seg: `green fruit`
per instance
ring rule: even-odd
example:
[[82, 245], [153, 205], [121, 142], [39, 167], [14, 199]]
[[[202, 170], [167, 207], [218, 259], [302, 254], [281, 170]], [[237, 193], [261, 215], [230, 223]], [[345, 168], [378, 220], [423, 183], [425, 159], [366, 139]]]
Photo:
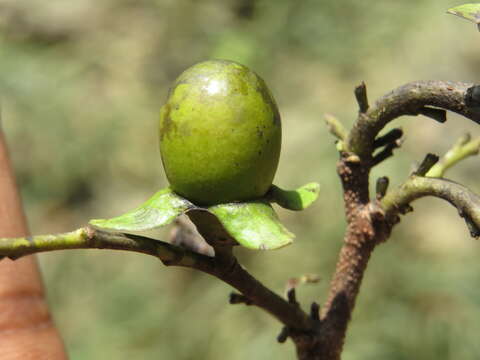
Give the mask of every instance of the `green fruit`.
[[167, 177], [173, 190], [198, 205], [210, 205], [238, 201], [252, 200], [263, 196], [271, 185], [278, 163], [281, 144], [281, 122], [277, 106], [264, 81], [256, 74], [244, 66], [234, 62], [221, 60], [213, 60], [199, 63], [189, 68], [178, 77], [170, 91], [166, 104], [162, 108], [160, 118], [160, 149], [163, 163]]

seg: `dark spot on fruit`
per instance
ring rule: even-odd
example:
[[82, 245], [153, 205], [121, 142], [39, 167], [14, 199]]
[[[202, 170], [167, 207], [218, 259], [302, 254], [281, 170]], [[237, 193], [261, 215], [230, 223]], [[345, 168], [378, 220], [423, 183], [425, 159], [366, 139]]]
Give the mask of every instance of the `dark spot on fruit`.
[[161, 140], [172, 131], [176, 130], [176, 125], [172, 120], [170, 116], [171, 114], [171, 108], [169, 104], [165, 104], [163, 111], [162, 118], [160, 124], [160, 140]]

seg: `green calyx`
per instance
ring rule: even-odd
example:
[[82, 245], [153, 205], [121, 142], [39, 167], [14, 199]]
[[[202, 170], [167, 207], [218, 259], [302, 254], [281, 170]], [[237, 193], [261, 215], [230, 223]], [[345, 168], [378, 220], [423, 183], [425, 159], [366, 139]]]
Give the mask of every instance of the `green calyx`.
[[[288, 245], [293, 241], [294, 235], [285, 228], [278, 218], [269, 202], [274, 202], [288, 209], [295, 210], [301, 210], [312, 204], [318, 196], [318, 184], [310, 183], [296, 190], [286, 191], [275, 186], [268, 192], [268, 196], [251, 202], [218, 204], [208, 207], [200, 207], [185, 199], [168, 188], [161, 190], [143, 204], [135, 209], [120, 216], [110, 219], [98, 219], [89, 221], [91, 225], [105, 230], [129, 233], [150, 230], [168, 225], [178, 216], [195, 211], [208, 212], [216, 217], [225, 230], [238, 244], [251, 249], [264, 250], [277, 249]], [[297, 199], [304, 199], [302, 206]]]

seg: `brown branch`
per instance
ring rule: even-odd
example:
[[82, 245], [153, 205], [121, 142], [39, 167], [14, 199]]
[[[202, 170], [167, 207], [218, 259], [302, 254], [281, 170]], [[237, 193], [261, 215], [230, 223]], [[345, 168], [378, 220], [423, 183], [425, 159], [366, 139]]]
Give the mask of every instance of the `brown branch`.
[[235, 242], [223, 227], [217, 218], [209, 213], [191, 212], [187, 214], [196, 226], [198, 231], [215, 249], [215, 269], [210, 274], [230, 285], [236, 289], [251, 302], [251, 304], [261, 308], [271, 314], [287, 327], [293, 331], [300, 332], [308, 332], [315, 331], [317, 324], [298, 306], [289, 302], [269, 289], [245, 270], [238, 262], [232, 253], [232, 246]]
[[[360, 114], [349, 135], [346, 146], [347, 150], [366, 158], [371, 156], [374, 141], [378, 133], [391, 121], [403, 115], [418, 115], [426, 112], [425, 107], [429, 107], [428, 114], [433, 115], [431, 107], [455, 112], [478, 123], [480, 122], [480, 113], [478, 109], [478, 101], [471, 94], [475, 93], [471, 89], [476, 89], [473, 84], [447, 81], [420, 81], [407, 84], [392, 91], [380, 99], [365, 114]], [[437, 117], [439, 112], [435, 111]]]
[[403, 208], [415, 200], [427, 196], [437, 197], [445, 200], [457, 208], [459, 213], [465, 220], [472, 236], [475, 237], [480, 237], [480, 196], [474, 193], [467, 188], [457, 183], [444, 179], [423, 177], [413, 175], [403, 184], [395, 190], [389, 193], [382, 199], [381, 203], [388, 219], [392, 222], [396, 222], [396, 218]]

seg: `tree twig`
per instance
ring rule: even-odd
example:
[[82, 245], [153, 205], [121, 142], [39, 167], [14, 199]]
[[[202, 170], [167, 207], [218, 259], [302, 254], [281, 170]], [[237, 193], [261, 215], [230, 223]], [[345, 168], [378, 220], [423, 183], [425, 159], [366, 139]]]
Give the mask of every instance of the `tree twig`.
[[284, 299], [267, 288], [245, 270], [236, 260], [233, 256], [223, 253], [221, 248], [215, 248], [215, 257], [206, 256], [168, 243], [137, 235], [108, 232], [88, 226], [71, 232], [55, 235], [46, 235], [18, 238], [0, 238], [0, 257], [7, 257], [14, 259], [30, 254], [49, 251], [75, 249], [106, 249], [138, 252], [156, 257], [168, 266], [178, 266], [192, 268], [204, 272], [220, 279], [238, 290], [255, 305], [267, 311], [288, 327], [305, 331], [314, 328], [315, 322], [297, 306], [290, 304]]
[[331, 134], [335, 136], [339, 140], [343, 141], [346, 139], [347, 135], [347, 131], [341, 122], [334, 116], [330, 114], [325, 114], [324, 117], [325, 122]]
[[87, 226], [71, 232], [53, 235], [42, 235], [19, 238], [0, 238], [0, 256], [16, 259], [29, 254], [58, 250], [79, 249], [103, 249], [120, 250], [137, 252], [154, 256], [160, 259], [164, 264], [195, 268], [210, 273], [214, 271], [214, 265], [213, 258], [203, 255], [160, 241], [140, 236], [121, 233], [113, 233]]
[[467, 95], [468, 89], [472, 88], [473, 84], [457, 82], [441, 81], [419, 81], [407, 84], [392, 91], [378, 100], [374, 106], [369, 109], [366, 113], [359, 116], [350, 133], [346, 145], [348, 150], [362, 157], [369, 157], [372, 151], [374, 141], [376, 136], [387, 123], [403, 115], [418, 115], [425, 111], [425, 107], [433, 107], [455, 112], [480, 124], [480, 113], [471, 104]]
[[417, 170], [414, 171], [414, 175], [423, 176], [439, 161], [439, 157], [437, 155], [429, 153], [425, 157], [418, 167]]
[[468, 157], [473, 156], [478, 154], [480, 149], [480, 137], [472, 140], [469, 134], [467, 134], [459, 139], [455, 145], [442, 157], [440, 161], [431, 168], [426, 174], [427, 177], [443, 177], [446, 171], [454, 165]]
[[458, 209], [460, 216], [464, 218], [473, 237], [480, 237], [480, 196], [474, 193], [464, 186], [449, 180], [436, 178], [431, 178], [412, 175], [407, 181], [395, 190], [387, 194], [381, 201], [382, 206], [386, 214], [386, 217], [392, 219], [398, 215], [399, 211], [402, 207], [407, 206], [414, 200], [427, 196], [432, 196], [443, 199], [447, 201]]

